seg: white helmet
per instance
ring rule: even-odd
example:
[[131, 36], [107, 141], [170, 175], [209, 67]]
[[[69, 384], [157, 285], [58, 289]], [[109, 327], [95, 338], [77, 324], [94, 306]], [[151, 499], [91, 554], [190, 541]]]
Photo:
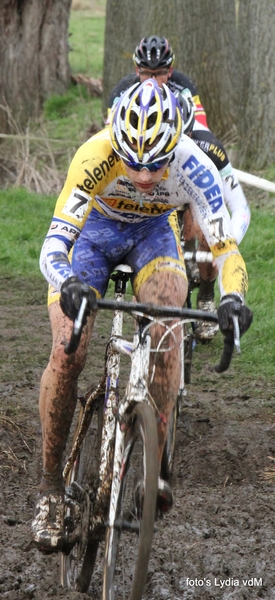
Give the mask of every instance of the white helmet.
[[180, 138], [182, 131], [182, 120], [180, 107], [174, 95], [165, 84], [160, 89], [154, 79], [149, 79], [140, 84], [135, 84], [124, 93], [113, 108], [110, 117], [110, 131], [111, 143], [114, 149], [124, 161], [142, 164], [151, 163], [170, 158]]

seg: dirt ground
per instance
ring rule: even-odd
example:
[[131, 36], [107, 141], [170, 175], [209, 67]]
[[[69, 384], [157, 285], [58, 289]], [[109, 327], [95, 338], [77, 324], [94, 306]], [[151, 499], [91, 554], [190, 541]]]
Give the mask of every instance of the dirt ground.
[[[253, 380], [245, 380], [234, 364], [228, 373], [218, 377], [210, 368], [213, 358], [210, 346], [204, 346], [198, 362], [195, 353], [192, 377], [179, 419], [177, 445], [173, 478], [174, 506], [171, 513], [158, 523], [149, 569], [148, 582], [144, 598], [148, 600], [240, 600], [254, 598], [275, 599], [275, 479], [265, 479], [266, 469], [272, 470], [275, 459], [274, 381], [264, 381], [257, 372]], [[56, 599], [77, 600], [90, 597], [97, 599], [96, 588], [90, 596], [64, 590], [59, 585], [58, 556], [43, 556], [31, 544], [30, 527], [41, 467], [41, 436], [38, 409], [39, 380], [48, 358], [51, 340], [47, 313], [45, 305], [46, 285], [42, 278], [31, 282], [18, 279], [1, 279], [0, 362], [0, 386], [1, 398], [0, 421], [0, 514], [1, 520], [0, 597], [7, 600], [32, 599], [39, 600]], [[95, 330], [96, 354], [92, 361], [93, 373], [101, 374], [98, 367], [106, 338], [106, 318], [100, 318]], [[79, 386], [84, 386], [88, 376], [87, 368]], [[99, 564], [96, 577], [102, 575]]]

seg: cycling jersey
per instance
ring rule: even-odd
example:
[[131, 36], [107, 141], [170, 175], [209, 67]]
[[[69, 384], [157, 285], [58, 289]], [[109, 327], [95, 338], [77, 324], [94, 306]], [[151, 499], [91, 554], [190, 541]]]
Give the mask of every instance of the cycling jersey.
[[[173, 70], [166, 84], [172, 92], [181, 91], [187, 87], [191, 92], [195, 106], [195, 119], [193, 129], [190, 135], [192, 139], [200, 148], [212, 160], [219, 171], [223, 182], [224, 200], [230, 212], [232, 229], [235, 238], [238, 244], [240, 244], [249, 226], [251, 213], [245, 196], [242, 188], [235, 174], [225, 149], [221, 143], [208, 128], [205, 110], [202, 106], [196, 86], [191, 79], [177, 70]], [[133, 73], [122, 78], [112, 91], [109, 100], [108, 106], [111, 107], [121, 94], [131, 86], [140, 81], [139, 77]]]
[[[197, 89], [194, 83], [190, 78], [178, 71], [173, 69], [171, 76], [168, 78], [167, 85], [172, 92], [181, 91], [186, 88], [190, 89], [195, 105], [195, 118], [198, 123], [204, 126], [208, 127], [205, 111], [201, 103]], [[127, 89], [136, 83], [140, 82], [140, 78], [134, 72], [121, 79], [117, 85], [113, 89], [109, 98], [108, 107], [111, 108], [115, 100], [119, 98]]]
[[[245, 265], [232, 234], [230, 218], [223, 199], [222, 182], [218, 172], [213, 163], [188, 136], [183, 136], [176, 148], [172, 162], [151, 194], [138, 192], [127, 175], [123, 162], [111, 147], [108, 128], [105, 128], [81, 146], [72, 160], [64, 186], [57, 201], [51, 225], [42, 249], [40, 263], [44, 276], [55, 289], [60, 290], [62, 282], [74, 273], [68, 258], [69, 253], [76, 242], [78, 250], [78, 260], [84, 250], [84, 259], [78, 274], [84, 273], [83, 280], [92, 273], [94, 289], [101, 295], [105, 284], [97, 281], [97, 272], [93, 264], [93, 250], [106, 255], [107, 243], [111, 249], [113, 232], [111, 221], [116, 223], [116, 249], [119, 228], [121, 232], [121, 247], [119, 259], [127, 261], [127, 255], [136, 246], [136, 257], [133, 261], [135, 294], [146, 279], [161, 266], [162, 270], [179, 272], [182, 277], [186, 277], [175, 225], [169, 219], [175, 208], [181, 208], [188, 204], [204, 235], [216, 261], [219, 272], [219, 283], [221, 295], [236, 293], [244, 297], [247, 287], [247, 277]], [[91, 229], [95, 230], [93, 210], [101, 227], [101, 233], [96, 240], [92, 234], [90, 249], [82, 243], [82, 230], [89, 234], [89, 219], [91, 219]], [[156, 255], [152, 237], [149, 244], [143, 231], [149, 231], [158, 224], [158, 234], [165, 242], [163, 252], [160, 246]], [[142, 232], [135, 237], [134, 246], [129, 247], [129, 240], [134, 230], [135, 222]], [[137, 258], [139, 253], [143, 255], [141, 263]], [[113, 260], [119, 257], [114, 249]], [[142, 269], [142, 282], [139, 276]], [[104, 277], [108, 280], [107, 270]]]

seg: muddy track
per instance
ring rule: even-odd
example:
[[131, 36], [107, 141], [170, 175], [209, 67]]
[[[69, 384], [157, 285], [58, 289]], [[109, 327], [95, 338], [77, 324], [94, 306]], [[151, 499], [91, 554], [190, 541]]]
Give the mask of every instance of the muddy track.
[[[212, 369], [222, 340], [205, 347], [194, 359], [192, 378], [179, 418], [177, 447], [173, 479], [174, 505], [172, 512], [158, 523], [144, 600], [238, 600], [260, 598], [275, 600], [275, 473], [274, 381], [263, 381], [257, 372], [253, 381], [243, 379], [235, 359], [229, 373], [217, 376]], [[45, 305], [46, 285], [42, 278], [30, 282], [1, 278], [0, 362], [0, 387], [1, 401], [0, 424], [0, 514], [1, 518], [0, 597], [9, 600], [25, 599], [46, 600], [50, 598], [72, 600], [87, 598], [100, 599], [101, 564], [99, 562], [89, 596], [64, 590], [59, 586], [57, 557], [41, 555], [31, 544], [30, 526], [41, 466], [40, 427], [38, 408], [39, 380], [47, 361], [51, 343], [48, 318]], [[96, 352], [91, 358], [79, 385], [84, 388], [91, 369], [96, 382], [101, 373], [102, 353], [110, 322], [106, 316], [99, 318], [95, 331]]]

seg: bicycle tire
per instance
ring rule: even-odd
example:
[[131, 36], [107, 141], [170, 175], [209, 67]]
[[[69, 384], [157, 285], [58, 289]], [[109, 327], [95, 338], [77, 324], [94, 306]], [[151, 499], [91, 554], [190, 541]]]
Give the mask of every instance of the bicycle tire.
[[[96, 486], [98, 467], [98, 460], [102, 428], [103, 403], [97, 410], [93, 413], [91, 422], [79, 453], [76, 459], [74, 468], [69, 473], [66, 483], [67, 487], [72, 489], [73, 483], [80, 485], [82, 489], [86, 489], [86, 496], [80, 500], [80, 505], [82, 509], [81, 519], [86, 527], [86, 535], [83, 534], [81, 540], [75, 544], [69, 552], [61, 554], [60, 563], [60, 577], [61, 585], [66, 588], [75, 590], [83, 593], [88, 591], [95, 564], [100, 539], [88, 540], [89, 512], [87, 506], [82, 502], [86, 499], [89, 503], [89, 495]], [[81, 408], [76, 428], [75, 437], [80, 425], [83, 411]], [[87, 514], [83, 516], [83, 510], [86, 510]]]
[[[155, 522], [158, 481], [158, 448], [156, 419], [153, 409], [145, 403], [139, 403], [135, 409], [135, 421], [130, 434], [125, 436], [123, 463], [123, 472], [121, 476], [115, 518], [115, 527], [107, 526], [105, 541], [105, 552], [103, 572], [103, 600], [113, 600], [126, 597], [130, 600], [141, 600], [146, 581]], [[139, 515], [133, 508], [133, 486], [139, 479], [141, 464], [139, 459], [142, 459], [144, 493], [138, 503], [143, 506], [141, 511], [139, 508]], [[133, 539], [133, 531], [126, 533], [126, 528], [130, 525], [138, 534], [136, 546]], [[130, 509], [127, 502], [131, 502]], [[134, 556], [130, 556], [133, 550]]]

